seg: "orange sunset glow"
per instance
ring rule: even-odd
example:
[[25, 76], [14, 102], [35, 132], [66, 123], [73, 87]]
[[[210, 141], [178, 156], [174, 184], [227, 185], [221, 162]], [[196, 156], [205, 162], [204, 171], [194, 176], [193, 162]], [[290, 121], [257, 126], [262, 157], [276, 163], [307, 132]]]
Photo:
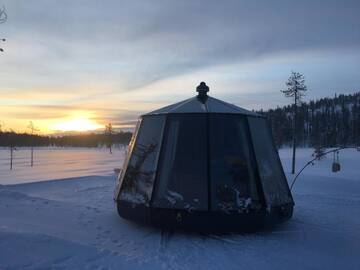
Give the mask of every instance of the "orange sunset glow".
[[52, 130], [59, 131], [67, 132], [68, 131], [90, 131], [98, 129], [103, 127], [103, 126], [92, 121], [88, 119], [82, 118], [78, 118], [80, 119], [70, 119], [66, 121], [57, 123], [50, 127]]

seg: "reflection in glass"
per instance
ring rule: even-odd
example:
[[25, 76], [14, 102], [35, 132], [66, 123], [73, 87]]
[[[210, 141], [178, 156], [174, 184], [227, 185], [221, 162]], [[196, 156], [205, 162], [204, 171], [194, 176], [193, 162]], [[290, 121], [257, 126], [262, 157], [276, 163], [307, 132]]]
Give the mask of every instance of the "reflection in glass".
[[123, 200], [135, 203], [149, 205], [152, 193], [161, 142], [163, 128], [165, 120], [165, 116], [147, 116], [143, 118], [131, 156], [129, 163], [126, 170], [120, 195], [120, 199]]
[[[135, 129], [128, 146], [126, 152], [126, 157], [124, 161], [123, 168], [127, 168], [129, 163], [130, 159], [134, 146], [135, 140], [137, 136], [141, 122], [141, 120], [140, 118], [137, 122]], [[122, 185], [122, 183], [124, 179], [125, 169], [123, 169], [120, 174], [118, 178], [119, 180], [115, 190], [115, 197], [117, 198], [119, 192]]]
[[264, 192], [267, 205], [267, 207], [276, 206], [293, 202], [287, 182], [287, 181], [283, 172], [282, 166], [273, 142], [270, 131], [265, 120], [261, 118], [249, 118], [249, 125], [250, 129], [257, 161], [258, 169]]
[[245, 117], [234, 115], [228, 115], [218, 114], [210, 117], [210, 162], [211, 196], [212, 200], [211, 205], [212, 209], [226, 212], [233, 211], [241, 212], [260, 207], [256, 184], [256, 171], [254, 158], [250, 147], [251, 143]]

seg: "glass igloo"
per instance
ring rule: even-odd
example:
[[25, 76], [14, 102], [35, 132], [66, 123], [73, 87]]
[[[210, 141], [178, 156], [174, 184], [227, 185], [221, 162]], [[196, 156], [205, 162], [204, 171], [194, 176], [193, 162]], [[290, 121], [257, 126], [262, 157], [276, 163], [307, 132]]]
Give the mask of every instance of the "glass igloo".
[[206, 95], [209, 89], [203, 81], [197, 88], [197, 96], [143, 115], [140, 118], [129, 146], [128, 154], [115, 191], [115, 199], [119, 215], [124, 218], [165, 228], [176, 228], [200, 231], [251, 231], [289, 219], [292, 215], [294, 202], [276, 149], [266, 119], [258, 114]]

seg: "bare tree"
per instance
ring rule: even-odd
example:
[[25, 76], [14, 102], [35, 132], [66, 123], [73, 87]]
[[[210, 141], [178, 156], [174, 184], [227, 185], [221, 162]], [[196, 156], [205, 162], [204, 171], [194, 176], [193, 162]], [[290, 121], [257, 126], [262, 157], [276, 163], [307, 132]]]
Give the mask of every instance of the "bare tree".
[[[0, 7], [0, 24], [6, 22], [7, 20], [7, 14], [5, 8], [6, 7], [2, 7], [1, 9]], [[1, 38], [0, 41], [1, 41], [5, 42], [6, 40], [5, 38]], [[0, 50], [2, 52], [4, 51], [1, 47]]]
[[[10, 139], [10, 170], [12, 170], [13, 166], [14, 151], [16, 150], [15, 146], [14, 145], [11, 136]], [[2, 131], [2, 129], [4, 125], [5, 125], [3, 121], [0, 121], [0, 134]], [[12, 132], [14, 131], [10, 129], [10, 132]]]
[[107, 136], [107, 146], [109, 149], [110, 154], [112, 154], [112, 138], [113, 132], [114, 134], [113, 128], [111, 123], [108, 123], [105, 127], [105, 136]]
[[4, 5], [1, 9], [0, 7], [0, 23], [3, 23], [7, 21], [7, 16], [8, 18]]
[[30, 135], [31, 133], [31, 167], [33, 167], [33, 160], [34, 154], [33, 156], [34, 150], [34, 132], [39, 130], [37, 128], [36, 129], [32, 121], [29, 121], [28, 129], [29, 128], [31, 132]]
[[[14, 151], [17, 150], [14, 144], [14, 142], [12, 138], [10, 138], [10, 170], [14, 169], [13, 168], [13, 167]], [[11, 132], [13, 133], [14, 132], [11, 128], [10, 131]]]
[[303, 75], [297, 72], [292, 71], [291, 74], [286, 83], [287, 89], [280, 91], [286, 96], [284, 97], [289, 97], [294, 99], [293, 110], [294, 108], [293, 117], [293, 146], [292, 165], [292, 169], [291, 173], [294, 174], [295, 172], [296, 146], [297, 146], [296, 134], [297, 132], [297, 108], [301, 103], [302, 98], [305, 96], [305, 92], [307, 91], [307, 88], [305, 84], [305, 79]]

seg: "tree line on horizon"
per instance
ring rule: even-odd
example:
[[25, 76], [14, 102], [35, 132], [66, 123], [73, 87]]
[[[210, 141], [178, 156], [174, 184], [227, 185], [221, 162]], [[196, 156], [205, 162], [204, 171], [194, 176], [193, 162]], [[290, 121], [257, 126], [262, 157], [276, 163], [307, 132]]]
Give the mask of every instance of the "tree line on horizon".
[[[297, 143], [298, 147], [316, 147], [320, 146], [325, 148], [334, 147], [345, 145], [360, 145], [360, 92], [347, 95], [342, 94], [331, 98], [322, 98], [318, 100], [307, 102], [302, 102], [297, 109], [297, 125], [296, 129]], [[94, 133], [56, 136], [29, 134], [31, 133], [17, 133], [13, 131], [0, 131], [0, 147], [8, 147], [12, 146], [17, 147], [43, 146], [64, 147], [99, 147], [113, 145], [128, 144], [132, 136], [132, 132], [113, 132], [100, 134]], [[291, 145], [293, 138], [293, 105], [288, 105], [265, 111], [261, 110], [256, 112], [267, 117], [269, 123], [273, 134], [274, 140], [278, 148]]]
[[29, 147], [33, 146], [36, 147], [109, 147], [109, 145], [121, 145], [128, 144], [131, 138], [132, 134], [131, 132], [116, 132], [100, 134], [95, 133], [83, 134], [78, 134], [55, 136], [45, 135], [41, 135], [26, 133], [17, 133], [13, 131], [0, 131], [0, 147]]
[[[345, 95], [336, 95], [332, 98], [322, 98], [318, 100], [307, 102], [302, 102], [297, 108], [296, 135], [298, 147], [321, 147], [325, 148], [342, 146], [347, 145], [360, 146], [360, 92], [357, 93]], [[267, 117], [269, 123], [272, 131], [275, 142], [278, 148], [291, 145], [293, 138], [293, 104], [287, 106], [279, 107], [265, 111], [261, 110], [256, 112]]]

